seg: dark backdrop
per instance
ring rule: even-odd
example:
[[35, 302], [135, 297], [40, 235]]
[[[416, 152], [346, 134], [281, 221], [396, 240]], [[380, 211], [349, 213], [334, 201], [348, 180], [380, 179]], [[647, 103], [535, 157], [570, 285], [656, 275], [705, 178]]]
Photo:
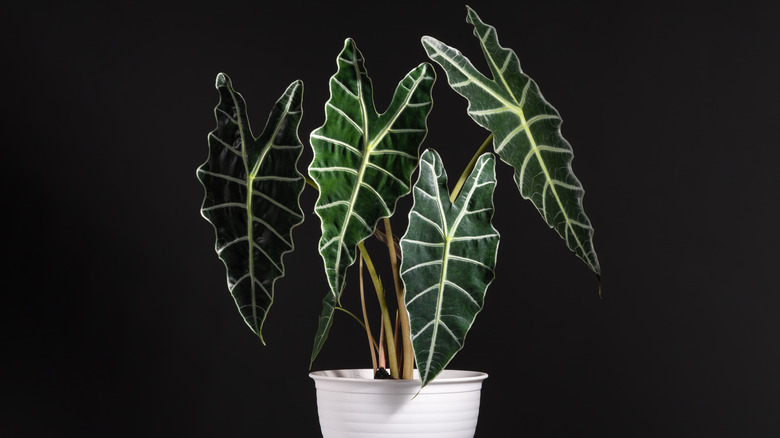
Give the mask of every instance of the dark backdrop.
[[[244, 326], [226, 289], [223, 266], [214, 253], [213, 228], [198, 215], [203, 193], [194, 171], [207, 157], [206, 134], [214, 127], [215, 75], [224, 70], [247, 100], [257, 133], [277, 96], [296, 78], [305, 81], [302, 139], [323, 122], [328, 80], [345, 37], [353, 36], [366, 57], [380, 111], [403, 74], [427, 58], [418, 40], [427, 33], [463, 50], [479, 67], [485, 66], [461, 3], [331, 3], [236, 1], [141, 4], [120, 2], [5, 5], [2, 20], [4, 278], [2, 315], [2, 436], [319, 436], [313, 385], [307, 376], [309, 353], [326, 284], [316, 246], [320, 224], [311, 209], [316, 197], [308, 188], [302, 200], [309, 220], [295, 231], [296, 251], [285, 259], [290, 275], [277, 283], [277, 299], [266, 327], [267, 348]], [[508, 167], [500, 167], [496, 225], [503, 234], [496, 279], [464, 349], [449, 367], [487, 371], [478, 436], [780, 436], [780, 301], [777, 284], [777, 184], [779, 41], [774, 3], [735, 2], [731, 5], [644, 2], [619, 6], [593, 2], [474, 2], [470, 5], [498, 29], [501, 43], [516, 50], [525, 68], [564, 117], [563, 134], [575, 148], [574, 170], [586, 188], [585, 207], [595, 227], [595, 243], [604, 271], [604, 299], [599, 299], [593, 275], [543, 223], [536, 210], [517, 196]], [[465, 101], [449, 89], [439, 67], [426, 147], [439, 149], [449, 169], [461, 169], [487, 133], [467, 118]], [[341, 314], [315, 369], [369, 367], [365, 342], [358, 327]], [[300, 169], [312, 158], [308, 145]]]

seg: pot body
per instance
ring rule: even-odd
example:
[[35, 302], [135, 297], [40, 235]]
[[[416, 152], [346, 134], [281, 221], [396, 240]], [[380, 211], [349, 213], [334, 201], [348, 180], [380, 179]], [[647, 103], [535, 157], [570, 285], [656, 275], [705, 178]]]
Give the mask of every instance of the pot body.
[[422, 390], [420, 380], [375, 380], [371, 369], [335, 370], [311, 372], [310, 376], [315, 382], [320, 426], [324, 438], [473, 438], [477, 424], [482, 383], [488, 374], [469, 371], [445, 370]]

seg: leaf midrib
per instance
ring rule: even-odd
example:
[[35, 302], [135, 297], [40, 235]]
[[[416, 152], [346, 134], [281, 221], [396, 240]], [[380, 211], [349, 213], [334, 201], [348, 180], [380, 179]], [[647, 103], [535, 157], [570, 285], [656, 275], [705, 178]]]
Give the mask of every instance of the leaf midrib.
[[444, 243], [441, 275], [438, 288], [437, 304], [431, 338], [428, 351], [429, 351], [425, 372], [423, 379], [427, 381], [433, 359], [434, 348], [438, 334], [439, 323], [441, 316], [444, 286], [446, 281], [448, 264], [449, 259], [448, 257], [451, 239], [446, 216], [444, 212], [442, 199], [440, 191], [440, 185], [436, 175], [436, 170], [434, 166], [430, 164], [432, 174], [432, 178], [437, 179], [434, 183], [436, 190], [436, 202], [439, 209], [442, 225]]
[[[242, 116], [239, 112], [235, 120], [238, 126], [238, 130], [241, 141], [241, 156], [244, 166], [246, 176], [247, 196], [245, 205], [247, 216], [247, 247], [249, 264], [248, 273], [250, 278], [251, 302], [253, 328], [257, 334], [259, 332], [256, 299], [256, 291], [254, 269], [254, 259], [252, 256], [252, 248], [253, 234], [252, 225], [253, 221], [252, 208], [253, 190], [250, 170], [249, 167], [247, 147], [247, 140], [245, 134], [245, 127], [242, 120]], [[241, 107], [234, 91], [229, 84], [228, 89], [235, 108], [240, 111]], [[250, 137], [253, 137], [250, 132]]]
[[[353, 58], [351, 62], [356, 74], [357, 88], [358, 94], [357, 96], [360, 107], [362, 117], [363, 133], [363, 147], [364, 151], [357, 177], [350, 199], [344, 221], [338, 241], [338, 246], [335, 265], [336, 269], [336, 280], [340, 283], [338, 273], [338, 269], [341, 263], [341, 257], [343, 250], [347, 229], [356, 205], [358, 193], [364, 177], [370, 151], [368, 150], [369, 144], [367, 141], [369, 132], [369, 128], [366, 105], [363, 93], [363, 84], [361, 72], [358, 65], [357, 59], [357, 53], [353, 53]], [[341, 301], [339, 295], [335, 290], [341, 290], [341, 284], [334, 284], [336, 287], [332, 292], [337, 301]]]
[[[379, 132], [376, 138], [370, 140], [369, 122], [368, 118], [367, 103], [364, 97], [363, 90], [363, 77], [357, 63], [357, 58], [355, 55], [352, 64], [356, 73], [358, 89], [358, 101], [360, 105], [361, 113], [363, 120], [363, 147], [364, 151], [357, 177], [350, 199], [345, 217], [345, 221], [338, 239], [339, 247], [337, 251], [335, 267], [340, 266], [340, 261], [349, 222], [354, 212], [354, 208], [357, 203], [357, 197], [360, 191], [370, 159], [375, 148], [385, 137], [402, 112], [408, 105], [414, 93], [425, 76], [421, 74], [419, 78], [413, 81], [413, 86], [408, 90], [404, 101], [390, 119]], [[339, 298], [335, 291], [332, 291], [338, 300]], [[338, 290], [340, 290], [340, 284], [336, 284]], [[376, 119], [381, 119], [381, 116]]]
[[[443, 208], [443, 203], [440, 191], [440, 186], [437, 180], [435, 185], [437, 194], [437, 204], [442, 219], [442, 223], [444, 234], [444, 245], [442, 265], [442, 272], [440, 278], [435, 319], [436, 323], [433, 326], [433, 331], [429, 348], [429, 356], [426, 362], [425, 377], [427, 377], [431, 367], [436, 339], [438, 335], [439, 322], [441, 321], [441, 313], [443, 302], [443, 297], [444, 287], [446, 283], [451, 241], [455, 237], [458, 228], [468, 208], [468, 203], [473, 195], [484, 168], [484, 163], [482, 163], [475, 177], [468, 194], [463, 200], [462, 206], [451, 229], [448, 226], [447, 220]], [[445, 199], [449, 200], [449, 195]]]
[[[262, 339], [261, 330], [257, 322], [259, 318], [257, 314], [256, 289], [255, 262], [253, 254], [254, 230], [253, 224], [254, 220], [253, 210], [254, 188], [253, 182], [281, 127], [281, 121], [288, 115], [292, 99], [292, 92], [287, 98], [287, 100], [284, 111], [280, 114], [279, 121], [275, 126], [273, 134], [269, 137], [269, 141], [263, 146], [263, 150], [250, 173], [249, 166], [249, 161], [247, 149], [247, 141], [245, 135], [245, 129], [240, 114], [237, 118], [237, 122], [242, 145], [242, 157], [247, 178], [246, 184], [247, 188], [247, 200], [246, 200], [248, 251], [249, 270], [248, 274], [251, 280], [251, 298], [252, 318], [256, 331]], [[235, 93], [231, 89], [231, 97], [237, 109], [239, 108]], [[246, 132], [252, 139], [253, 143], [257, 141], [251, 133], [251, 130], [247, 125]]]
[[[578, 247], [585, 255], [587, 252], [583, 246], [576, 231], [573, 227], [570, 219], [561, 201], [554, 184], [551, 183], [552, 179], [545, 163], [541, 155], [540, 150], [530, 130], [522, 108], [518, 106], [513, 105], [486, 85], [480, 78], [473, 75], [455, 62], [449, 62], [453, 66], [509, 109], [520, 118], [522, 127], [525, 132], [535, 156], [541, 167], [546, 179], [550, 186], [553, 194], [566, 222], [566, 227], [572, 232]], [[517, 102], [516, 98], [506, 82], [503, 75], [499, 74], [505, 88], [509, 93], [513, 100]], [[496, 71], [500, 71], [488, 50], [483, 50], [492, 65], [496, 67]], [[446, 59], [450, 59], [444, 52], [440, 51], [435, 45], [429, 44], [438, 54]], [[480, 44], [484, 46], [480, 36]], [[526, 76], [530, 84], [531, 78]]]

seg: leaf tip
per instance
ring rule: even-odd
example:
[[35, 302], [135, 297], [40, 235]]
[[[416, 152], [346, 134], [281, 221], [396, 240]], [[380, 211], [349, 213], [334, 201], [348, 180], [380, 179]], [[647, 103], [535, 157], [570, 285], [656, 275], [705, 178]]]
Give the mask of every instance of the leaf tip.
[[230, 79], [225, 73], [219, 72], [216, 78], [215, 87], [219, 88], [227, 86], [231, 83]]
[[436, 78], [436, 75], [435, 70], [432, 65], [428, 62], [421, 62], [416, 68], [415, 70], [420, 72], [422, 75], [426, 75], [429, 73], [433, 74], [433, 78], [435, 82]]
[[355, 41], [352, 37], [345, 38], [343, 47], [337, 60], [337, 63], [340, 63], [341, 61], [345, 61], [351, 64], [358, 62], [362, 62], [362, 55], [359, 50]]
[[253, 332], [257, 335], [261, 342], [263, 346], [267, 346], [267, 344], [262, 334], [261, 330], [258, 330]]
[[468, 5], [466, 5], [467, 17], [466, 22], [472, 24], [474, 23], [473, 19], [476, 17], [478, 20], [478, 16], [475, 10]]
[[421, 42], [422, 44], [426, 49], [430, 47], [436, 46], [439, 41], [431, 36], [426, 35], [421, 38]]
[[304, 84], [302, 80], [298, 79], [294, 81], [288, 86], [288, 90], [292, 93], [290, 94], [295, 95], [302, 96]]

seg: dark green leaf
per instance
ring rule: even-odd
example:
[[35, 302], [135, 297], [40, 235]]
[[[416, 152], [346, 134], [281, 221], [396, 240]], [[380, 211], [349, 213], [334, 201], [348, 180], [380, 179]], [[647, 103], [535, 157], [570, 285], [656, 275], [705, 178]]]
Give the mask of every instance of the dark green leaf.
[[[393, 214], [397, 200], [410, 192], [412, 174], [418, 164], [419, 148], [427, 133], [426, 119], [432, 107], [431, 90], [435, 80], [435, 74], [431, 65], [424, 62], [405, 76], [396, 89], [388, 109], [382, 114], [377, 113], [373, 100], [373, 87], [365, 69], [363, 56], [350, 38], [337, 58], [338, 71], [330, 78], [330, 97], [325, 108], [326, 119], [324, 125], [312, 132], [311, 137], [314, 157], [309, 169], [309, 174], [319, 187], [319, 196], [314, 210], [321, 220], [322, 234], [319, 246], [332, 296], [338, 302], [344, 287], [346, 270], [356, 259], [356, 246], [374, 233], [378, 221]], [[317, 339], [325, 339], [330, 323], [320, 324]]]
[[469, 101], [468, 114], [479, 124], [494, 133], [494, 149], [501, 159], [515, 168], [514, 178], [522, 196], [534, 204], [550, 227], [558, 232], [572, 251], [589, 265], [596, 274], [600, 276], [600, 267], [593, 243], [593, 227], [582, 206], [583, 187], [571, 169], [573, 154], [571, 146], [559, 133], [562, 120], [557, 111], [544, 99], [535, 82], [522, 72], [519, 61], [513, 50], [500, 47], [495, 28], [482, 22], [475, 12], [469, 7], [467, 21], [473, 25], [493, 77], [489, 79], [481, 73], [457, 50], [431, 37], [423, 37], [422, 42], [430, 58], [440, 64], [446, 72], [450, 86]]
[[493, 193], [496, 184], [493, 155], [489, 153], [481, 155], [455, 202], [451, 204], [447, 187], [447, 176], [439, 155], [431, 148], [422, 154], [418, 180], [413, 189], [414, 204], [409, 216], [408, 230], [401, 240], [403, 256], [400, 271], [406, 290], [405, 300], [410, 319], [412, 340], [418, 369], [424, 386], [443, 370], [463, 345], [467, 333], [484, 304], [485, 293], [494, 276], [499, 236], [491, 222], [493, 215]]
[[228, 75], [218, 74], [216, 84], [221, 99], [215, 110], [217, 128], [208, 135], [209, 159], [198, 168], [197, 175], [206, 191], [201, 213], [216, 229], [216, 252], [226, 266], [228, 287], [245, 322], [263, 341], [262, 327], [274, 298], [274, 283], [284, 275], [283, 255], [293, 250], [292, 229], [303, 221], [303, 213], [299, 204], [300, 195], [306, 182], [296, 167], [303, 147], [298, 136], [298, 128], [302, 114], [302, 81], [293, 82], [276, 103], [261, 135], [255, 138], [250, 128], [245, 101], [234, 89]]

